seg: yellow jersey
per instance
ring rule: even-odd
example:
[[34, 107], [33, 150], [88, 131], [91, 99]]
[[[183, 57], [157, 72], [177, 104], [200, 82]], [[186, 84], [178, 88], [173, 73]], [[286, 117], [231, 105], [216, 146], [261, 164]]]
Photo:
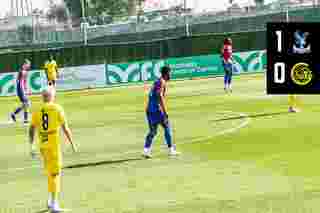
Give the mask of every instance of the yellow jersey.
[[57, 64], [55, 60], [53, 60], [51, 61], [46, 63], [45, 66], [46, 74], [47, 72], [48, 81], [57, 80], [57, 72], [58, 68]]
[[66, 123], [66, 121], [63, 109], [60, 105], [53, 103], [44, 103], [40, 108], [40, 109], [32, 114], [32, 120], [31, 125], [37, 128], [39, 139], [39, 145], [40, 149], [49, 149], [55, 152], [60, 152], [60, 141], [59, 137], [60, 127]]

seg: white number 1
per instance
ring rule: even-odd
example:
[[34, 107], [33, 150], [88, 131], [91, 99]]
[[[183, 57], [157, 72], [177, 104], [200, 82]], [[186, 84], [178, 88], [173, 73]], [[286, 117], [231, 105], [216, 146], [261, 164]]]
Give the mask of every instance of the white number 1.
[[277, 48], [278, 52], [281, 52], [282, 50], [282, 31], [276, 31], [277, 39]]

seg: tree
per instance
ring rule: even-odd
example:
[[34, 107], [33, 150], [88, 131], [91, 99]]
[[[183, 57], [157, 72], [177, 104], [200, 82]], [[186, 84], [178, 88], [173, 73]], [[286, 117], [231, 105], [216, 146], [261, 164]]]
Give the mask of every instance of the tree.
[[32, 14], [38, 14], [43, 15], [44, 13], [44, 11], [37, 8], [36, 8], [32, 10]]
[[128, 0], [128, 14], [129, 16], [133, 16], [137, 15], [137, 0]]
[[32, 41], [33, 35], [34, 31], [33, 33], [33, 27], [25, 24], [18, 27], [18, 32], [19, 40], [23, 43], [31, 43]]
[[51, 5], [49, 10], [47, 14], [48, 19], [52, 20], [56, 19], [59, 22], [67, 22], [69, 19], [68, 9], [63, 5]]
[[90, 0], [89, 7], [89, 13], [91, 16], [108, 15], [112, 17], [112, 18], [116, 16], [124, 16], [128, 14], [128, 0]]
[[70, 12], [70, 13], [74, 20], [75, 19], [80, 19], [82, 16], [82, 9], [81, 0], [64, 0], [66, 6]]
[[[140, 9], [142, 4], [145, 0], [83, 0], [84, 1], [85, 5], [85, 16], [97, 16], [106, 15], [112, 17], [112, 18], [122, 16], [130, 16], [137, 15], [138, 11], [137, 10], [138, 6], [140, 6]], [[82, 17], [82, 9], [81, 0], [64, 0], [70, 12], [74, 18], [78, 18]]]
[[264, 0], [254, 0], [256, 6], [258, 7], [264, 5]]

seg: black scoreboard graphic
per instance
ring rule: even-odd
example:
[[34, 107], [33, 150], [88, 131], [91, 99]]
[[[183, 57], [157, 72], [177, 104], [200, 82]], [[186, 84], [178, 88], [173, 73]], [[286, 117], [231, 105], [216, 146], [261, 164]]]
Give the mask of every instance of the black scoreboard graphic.
[[267, 94], [320, 94], [320, 23], [297, 23], [290, 22], [286, 23], [267, 23]]

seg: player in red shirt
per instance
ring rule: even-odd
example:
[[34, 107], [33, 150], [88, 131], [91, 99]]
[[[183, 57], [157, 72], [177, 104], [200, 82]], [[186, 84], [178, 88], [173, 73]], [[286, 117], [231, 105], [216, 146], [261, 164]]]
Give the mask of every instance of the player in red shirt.
[[224, 89], [227, 93], [228, 91], [232, 92], [232, 76], [233, 72], [239, 73], [239, 72], [238, 68], [234, 65], [232, 55], [233, 53], [232, 42], [231, 38], [225, 38], [224, 41], [223, 46], [221, 50], [222, 62], [224, 69], [225, 73], [224, 78]]

